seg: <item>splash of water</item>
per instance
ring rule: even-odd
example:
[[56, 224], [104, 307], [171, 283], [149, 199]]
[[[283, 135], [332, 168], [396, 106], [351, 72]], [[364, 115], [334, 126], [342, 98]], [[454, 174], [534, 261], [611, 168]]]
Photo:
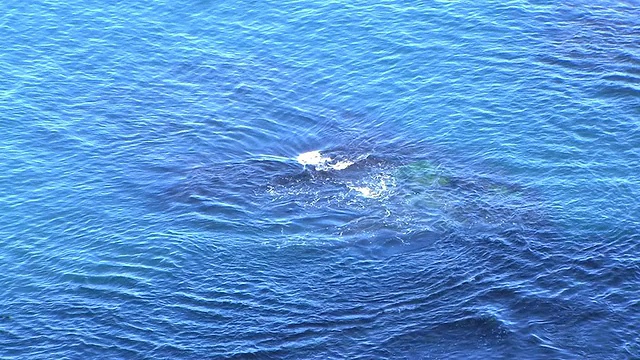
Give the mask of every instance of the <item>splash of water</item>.
[[320, 171], [339, 170], [343, 170], [354, 164], [354, 162], [349, 160], [336, 160], [328, 156], [323, 156], [321, 152], [317, 150], [313, 151], [307, 152], [301, 154], [297, 156], [296, 160], [304, 166], [308, 165], [313, 166], [316, 170]]

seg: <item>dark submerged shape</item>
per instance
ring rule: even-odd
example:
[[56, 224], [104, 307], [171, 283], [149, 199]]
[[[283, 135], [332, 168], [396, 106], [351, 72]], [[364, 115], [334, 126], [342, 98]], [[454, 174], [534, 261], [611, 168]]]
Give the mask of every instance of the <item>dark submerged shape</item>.
[[[475, 166], [467, 166], [442, 159], [443, 155], [418, 142], [400, 141], [378, 130], [371, 139], [366, 134], [346, 139], [345, 144], [318, 150], [330, 166], [303, 165], [296, 160], [297, 155], [267, 154], [247, 156], [243, 161], [208, 163], [202, 158], [197, 165], [176, 174], [172, 185], [158, 194], [164, 201], [190, 207], [203, 219], [213, 220], [207, 225], [259, 231], [266, 241], [288, 241], [330, 233], [335, 235], [335, 245], [372, 243], [374, 247], [390, 247], [389, 254], [419, 246], [427, 246], [441, 239], [456, 237], [488, 237], [516, 232], [543, 233], [551, 227], [551, 222], [535, 193], [516, 183], [510, 183], [503, 176], [491, 171], [478, 172]], [[346, 133], [338, 130], [330, 130], [328, 135]], [[332, 168], [338, 163], [349, 164], [343, 168]], [[236, 197], [238, 193], [247, 194], [242, 198]]]

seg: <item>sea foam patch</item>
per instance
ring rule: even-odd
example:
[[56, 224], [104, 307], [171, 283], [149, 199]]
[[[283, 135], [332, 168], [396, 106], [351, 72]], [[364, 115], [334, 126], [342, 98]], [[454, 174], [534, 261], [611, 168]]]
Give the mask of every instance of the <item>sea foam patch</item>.
[[328, 156], [323, 156], [321, 152], [317, 150], [313, 151], [307, 152], [301, 154], [296, 157], [296, 159], [301, 165], [306, 166], [314, 166], [315, 169], [319, 171], [338, 170], [343, 170], [354, 164], [354, 162], [349, 160], [339, 160], [337, 161], [332, 158]]
[[327, 157], [323, 157], [320, 151], [311, 151], [309, 152], [303, 153], [297, 156], [296, 160], [301, 164], [306, 166], [307, 165], [318, 165], [326, 162], [332, 160]]
[[384, 197], [389, 195], [391, 188], [396, 186], [395, 179], [389, 175], [383, 174], [379, 174], [368, 181], [362, 184], [349, 184], [348, 187], [349, 189], [357, 192], [362, 196], [368, 198], [379, 198]]

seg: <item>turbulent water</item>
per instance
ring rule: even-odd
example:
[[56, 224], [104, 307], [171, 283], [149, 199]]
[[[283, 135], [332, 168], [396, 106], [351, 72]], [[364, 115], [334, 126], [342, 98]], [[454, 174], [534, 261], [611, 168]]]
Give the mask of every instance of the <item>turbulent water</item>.
[[0, 7], [0, 358], [41, 359], [249, 359], [640, 359], [640, 4], [636, 1], [582, 1], [434, 2], [285, 0], [281, 1], [8, 1]]

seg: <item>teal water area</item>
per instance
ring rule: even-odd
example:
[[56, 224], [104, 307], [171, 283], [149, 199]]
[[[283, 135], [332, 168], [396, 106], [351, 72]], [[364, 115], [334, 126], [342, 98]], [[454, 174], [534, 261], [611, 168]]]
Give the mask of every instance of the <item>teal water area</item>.
[[246, 359], [640, 359], [640, 176], [640, 4], [635, 1], [502, 2], [288, 1], [177, 1], [173, 2], [5, 1], [0, 6], [0, 339], [0, 358], [51, 359], [123, 358]]

